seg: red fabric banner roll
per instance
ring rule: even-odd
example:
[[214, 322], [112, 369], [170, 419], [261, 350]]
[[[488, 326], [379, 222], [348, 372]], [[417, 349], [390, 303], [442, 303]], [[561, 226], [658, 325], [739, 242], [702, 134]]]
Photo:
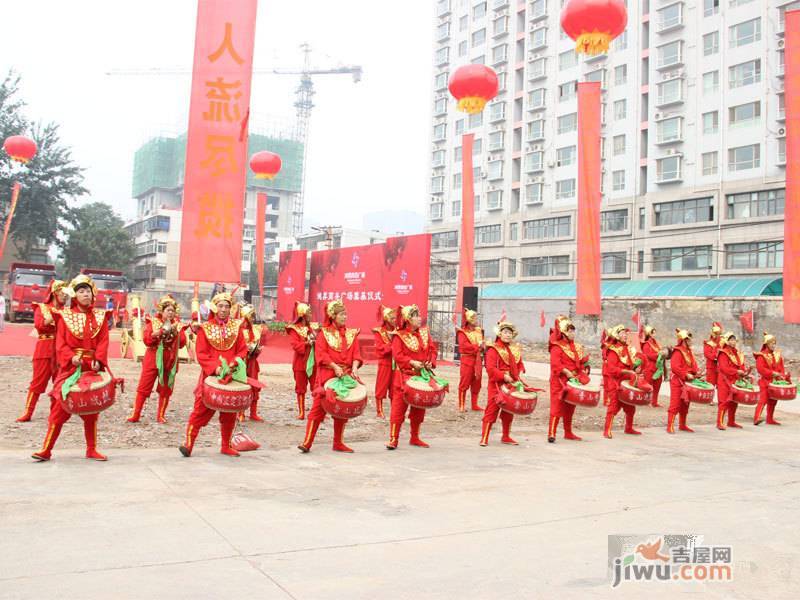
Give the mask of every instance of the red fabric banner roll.
[[786, 144], [786, 182], [785, 197], [783, 283], [784, 319], [786, 323], [800, 323], [800, 203], [797, 198], [800, 191], [800, 10], [790, 10], [785, 12], [785, 71], [784, 82], [785, 90]]
[[463, 287], [474, 285], [474, 189], [473, 166], [473, 156], [474, 134], [464, 134], [462, 140], [462, 189], [461, 228], [458, 277], [457, 282], [456, 300], [453, 317], [454, 323], [460, 322], [460, 317], [463, 306]]
[[257, 271], [259, 288], [257, 294], [259, 297], [263, 297], [264, 281], [264, 258], [265, 222], [267, 195], [260, 191], [257, 195], [256, 228], [256, 241], [255, 248], [256, 258], [255, 256]]
[[[306, 302], [305, 282], [306, 260], [307, 250], [281, 251], [279, 259], [279, 266], [277, 290], [277, 321], [292, 321], [295, 301]], [[314, 314], [314, 319], [321, 319], [320, 315]]]

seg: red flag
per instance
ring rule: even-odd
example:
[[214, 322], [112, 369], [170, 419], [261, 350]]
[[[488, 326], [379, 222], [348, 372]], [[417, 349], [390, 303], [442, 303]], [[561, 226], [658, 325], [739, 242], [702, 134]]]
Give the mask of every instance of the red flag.
[[503, 308], [501, 313], [499, 321], [501, 321], [502, 322], [507, 320], [507, 314], [505, 308]]
[[631, 317], [632, 322], [637, 326], [637, 332], [640, 327], [640, 312], [637, 310]]
[[543, 328], [546, 326], [546, 319], [545, 312], [543, 309], [540, 314], [540, 327]]
[[256, 235], [256, 263], [259, 289], [257, 295], [263, 298], [264, 280], [264, 264], [265, 242], [265, 218], [267, 198], [266, 193], [260, 192], [257, 195]]
[[750, 310], [740, 316], [740, 321], [743, 328], [746, 333], [752, 334], [754, 331], [754, 311]]

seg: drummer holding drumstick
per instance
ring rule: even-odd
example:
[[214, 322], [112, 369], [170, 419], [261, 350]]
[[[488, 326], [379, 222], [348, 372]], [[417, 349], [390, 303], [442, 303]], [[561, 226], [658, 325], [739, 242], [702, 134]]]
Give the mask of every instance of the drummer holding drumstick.
[[575, 326], [567, 316], [557, 316], [554, 327], [550, 332], [549, 344], [551, 373], [550, 378], [550, 421], [548, 431], [548, 442], [554, 444], [559, 420], [563, 419], [564, 439], [579, 441], [583, 438], [574, 434], [572, 428], [572, 420], [576, 406], [563, 400], [566, 390], [567, 383], [570, 379], [577, 378], [583, 385], [589, 383], [589, 355], [585, 353], [582, 346], [574, 341], [575, 335]]
[[670, 360], [671, 375], [670, 380], [670, 402], [668, 410], [668, 418], [667, 433], [675, 434], [674, 425], [675, 416], [679, 414], [679, 431], [694, 432], [687, 424], [687, 419], [690, 404], [685, 395], [685, 383], [701, 377], [697, 361], [692, 351], [692, 333], [684, 329], [676, 329], [677, 343], [674, 347]]
[[629, 404], [621, 403], [619, 399], [619, 388], [623, 380], [628, 380], [637, 376], [634, 364], [634, 360], [631, 355], [627, 341], [629, 331], [625, 326], [620, 324], [607, 330], [608, 336], [605, 372], [607, 379], [609, 399], [604, 429], [604, 437], [611, 439], [612, 435], [611, 430], [614, 418], [622, 408], [625, 414], [625, 434], [640, 435], [640, 431], [634, 429], [633, 423], [636, 407]]

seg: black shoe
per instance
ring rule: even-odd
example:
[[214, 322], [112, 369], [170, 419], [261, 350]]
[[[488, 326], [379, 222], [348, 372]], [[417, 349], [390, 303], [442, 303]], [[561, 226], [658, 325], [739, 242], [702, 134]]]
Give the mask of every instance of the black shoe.
[[190, 457], [191, 455], [191, 450], [185, 446], [181, 445], [179, 448], [180, 453], [185, 457]]
[[555, 443], [556, 439], [555, 437], [548, 437], [548, 443]]
[[301, 444], [296, 447], [303, 453], [306, 453], [310, 452], [310, 448], [307, 447]]

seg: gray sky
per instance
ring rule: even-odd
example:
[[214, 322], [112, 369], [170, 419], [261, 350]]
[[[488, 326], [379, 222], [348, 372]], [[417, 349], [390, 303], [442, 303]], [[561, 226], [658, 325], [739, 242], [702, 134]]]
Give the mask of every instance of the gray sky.
[[[259, 0], [254, 68], [301, 66], [300, 44], [307, 40], [313, 47], [312, 63], [320, 67], [354, 64], [364, 67], [364, 79], [356, 85], [348, 75], [316, 77], [307, 178], [306, 215], [329, 224], [360, 226], [362, 212], [395, 207], [424, 211], [429, 153], [432, 26], [432, 1], [414, 0], [398, 3], [369, 0]], [[22, 94], [28, 103], [28, 118], [55, 121], [62, 125], [62, 139], [73, 148], [75, 161], [86, 168], [86, 182], [93, 200], [110, 203], [127, 219], [136, 213], [130, 194], [133, 153], [142, 142], [158, 132], [174, 133], [187, 128], [190, 75], [153, 77], [105, 76], [110, 68], [191, 68], [197, 0], [29, 0], [14, 2], [1, 0], [0, 69], [13, 68], [23, 76]], [[293, 105], [297, 76], [254, 76], [250, 106], [255, 124], [294, 115]]]

